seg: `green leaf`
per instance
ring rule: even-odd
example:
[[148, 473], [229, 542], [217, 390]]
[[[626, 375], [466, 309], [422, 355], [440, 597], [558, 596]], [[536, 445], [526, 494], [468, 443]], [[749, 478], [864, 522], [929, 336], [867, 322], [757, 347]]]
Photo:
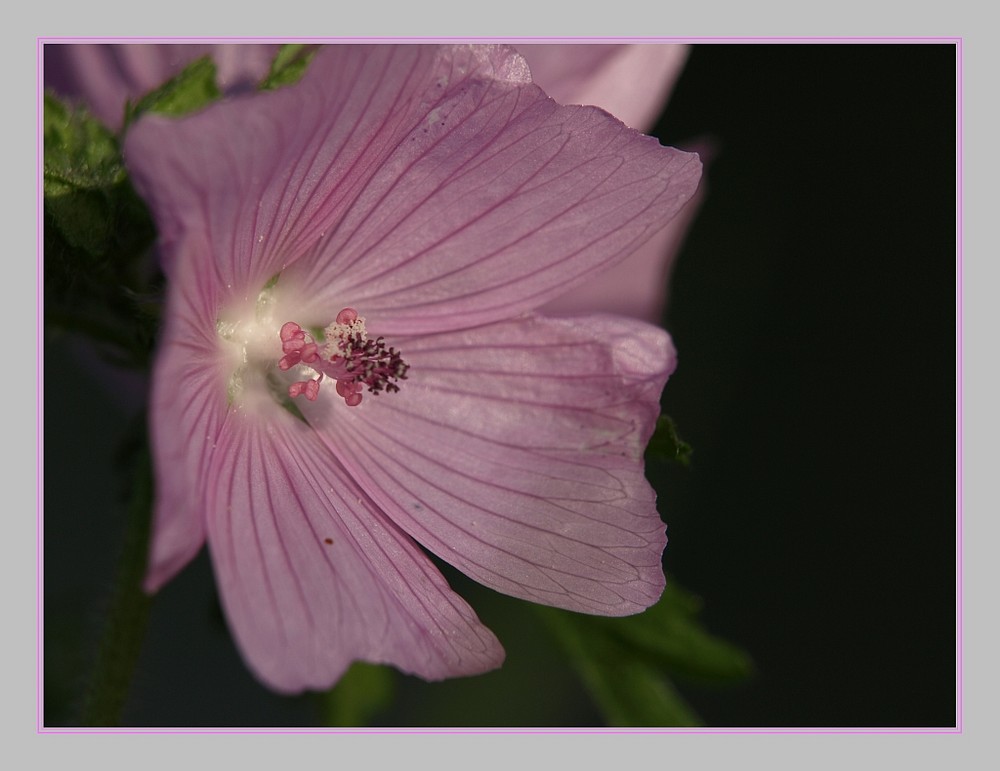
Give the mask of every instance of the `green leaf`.
[[285, 44], [280, 49], [272, 62], [269, 73], [259, 85], [259, 90], [272, 90], [295, 83], [301, 78], [312, 59], [318, 49], [315, 45], [299, 44]]
[[697, 726], [702, 722], [675, 689], [672, 680], [677, 677], [732, 684], [753, 674], [749, 656], [739, 648], [706, 632], [697, 619], [701, 602], [670, 580], [659, 602], [644, 613], [629, 617], [615, 618], [591, 616], [538, 606], [538, 610], [562, 646], [608, 723], [615, 726]]
[[43, 189], [45, 211], [70, 245], [81, 250], [91, 257], [98, 257], [104, 253], [114, 235], [115, 219], [112, 213], [115, 206], [112, 190], [127, 180], [118, 145], [114, 135], [84, 110], [72, 110], [49, 93], [44, 98], [43, 130], [44, 152]]
[[393, 671], [387, 667], [355, 661], [334, 688], [324, 695], [324, 708], [326, 725], [344, 727], [361, 727], [369, 725], [373, 716], [391, 705], [394, 691]]
[[689, 444], [680, 439], [673, 421], [668, 415], [661, 415], [658, 419], [654, 433], [650, 440], [646, 453], [646, 457], [657, 457], [676, 462], [688, 467], [693, 450]]
[[698, 620], [702, 602], [695, 596], [685, 591], [673, 581], [668, 582], [660, 601], [644, 613], [620, 619], [596, 618], [596, 623], [610, 636], [618, 640], [622, 645], [672, 674], [703, 681], [732, 682], [743, 680], [753, 674], [752, 661], [746, 652], [734, 644], [709, 634]]
[[653, 667], [640, 661], [620, 661], [608, 666], [596, 668], [587, 680], [588, 686], [595, 694], [609, 725], [615, 727], [702, 727], [703, 722], [678, 693], [670, 681]]
[[113, 134], [85, 110], [70, 108], [50, 92], [44, 96], [43, 133], [45, 152], [45, 168], [53, 174], [63, 176], [67, 183], [90, 187], [99, 187], [118, 182], [123, 174], [117, 142]]
[[178, 74], [134, 103], [130, 101], [126, 103], [124, 124], [126, 128], [145, 113], [155, 113], [173, 116], [180, 116], [192, 113], [219, 99], [221, 94], [216, 82], [216, 67], [211, 58], [207, 56], [193, 61]]
[[632, 655], [611, 637], [588, 629], [588, 618], [564, 611], [538, 606], [539, 611], [558, 641], [567, 653], [572, 664], [609, 726], [618, 727], [652, 726], [665, 727], [685, 727], [702, 725], [700, 719], [678, 694], [664, 673], [648, 662]]
[[72, 266], [80, 271], [103, 266], [121, 256], [134, 257], [151, 243], [154, 232], [151, 219], [145, 206], [136, 195], [128, 179], [117, 140], [112, 133], [83, 109], [72, 109], [48, 93], [44, 101], [43, 130], [44, 147], [43, 180], [44, 209], [46, 217], [46, 269], [63, 257], [69, 262], [83, 261], [83, 265]]
[[156, 233], [149, 211], [130, 185], [116, 137], [84, 109], [70, 107], [49, 93], [44, 98], [43, 128], [44, 268], [46, 331], [71, 331], [111, 345], [113, 356], [129, 366], [145, 366], [149, 358], [158, 318], [159, 275], [147, 258]]

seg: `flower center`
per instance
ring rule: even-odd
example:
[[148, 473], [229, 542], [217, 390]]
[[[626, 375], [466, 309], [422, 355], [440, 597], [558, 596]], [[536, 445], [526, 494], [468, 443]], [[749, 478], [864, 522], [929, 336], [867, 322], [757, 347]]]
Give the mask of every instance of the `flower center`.
[[336, 381], [336, 391], [348, 406], [356, 406], [362, 402], [362, 391], [366, 388], [371, 393], [400, 391], [395, 381], [405, 379], [408, 366], [393, 347], [386, 348], [383, 336], [370, 340], [365, 327], [365, 321], [353, 308], [345, 308], [338, 313], [336, 320], [323, 331], [324, 343], [317, 343], [312, 335], [295, 322], [289, 321], [283, 324], [279, 333], [283, 355], [277, 364], [280, 370], [287, 371], [296, 366], [310, 369], [316, 373], [314, 378], [292, 382], [287, 389], [291, 399], [303, 395], [310, 401], [316, 401], [322, 381], [326, 376]]

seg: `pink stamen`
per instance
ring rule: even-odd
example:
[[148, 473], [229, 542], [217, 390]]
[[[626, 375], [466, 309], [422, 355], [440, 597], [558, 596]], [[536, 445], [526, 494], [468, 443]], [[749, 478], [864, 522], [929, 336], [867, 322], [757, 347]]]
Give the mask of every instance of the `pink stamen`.
[[346, 399], [353, 394], [359, 394], [362, 388], [361, 384], [356, 381], [345, 379], [341, 379], [336, 382], [336, 390], [339, 396]]
[[320, 382], [324, 377], [321, 373], [317, 378], [307, 381], [298, 381], [291, 384], [288, 389], [289, 397], [294, 398], [300, 395], [305, 395], [309, 401], [315, 401], [318, 395]]
[[287, 322], [282, 326], [279, 334], [282, 341], [282, 348], [284, 355], [278, 364], [280, 370], [285, 371], [300, 363], [311, 364], [319, 359], [319, 349], [313, 339], [296, 322]]
[[317, 378], [307, 381], [298, 381], [289, 386], [288, 394], [293, 398], [303, 394], [311, 401], [316, 401], [321, 380], [326, 375], [336, 380], [336, 392], [348, 406], [357, 406], [362, 402], [364, 386], [372, 393], [393, 392], [400, 390], [393, 380], [405, 379], [408, 366], [394, 348], [386, 348], [382, 337], [370, 341], [365, 331], [364, 321], [353, 308], [344, 308], [337, 314], [335, 324], [326, 329], [327, 345], [321, 348], [296, 322], [285, 322], [280, 331], [283, 355], [277, 364], [283, 372], [299, 364], [308, 365], [320, 374]]
[[283, 324], [279, 333], [281, 339], [283, 343], [291, 340], [297, 337], [302, 331], [301, 327], [294, 322], [287, 322]]

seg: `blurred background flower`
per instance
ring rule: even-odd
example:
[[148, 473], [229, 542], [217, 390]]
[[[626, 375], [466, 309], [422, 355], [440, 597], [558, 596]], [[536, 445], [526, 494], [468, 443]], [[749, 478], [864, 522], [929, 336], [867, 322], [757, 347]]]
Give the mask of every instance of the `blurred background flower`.
[[216, 84], [223, 93], [231, 94], [254, 90], [259, 82], [265, 77], [280, 46], [276, 44], [171, 44], [125, 43], [106, 44], [55, 43], [44, 46], [44, 86], [70, 101], [77, 101], [87, 106], [97, 118], [116, 131], [123, 127], [126, 101], [136, 101], [180, 72], [186, 66], [200, 57], [211, 56], [216, 66]]

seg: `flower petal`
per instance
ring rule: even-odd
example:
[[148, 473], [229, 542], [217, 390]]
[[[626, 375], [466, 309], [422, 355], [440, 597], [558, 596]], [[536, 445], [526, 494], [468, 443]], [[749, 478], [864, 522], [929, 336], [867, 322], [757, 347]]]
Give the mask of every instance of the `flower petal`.
[[[307, 282], [322, 289], [316, 299], [333, 306], [353, 305], [388, 334], [436, 332], [488, 323], [531, 310], [627, 257], [662, 228], [678, 213], [697, 188], [701, 166], [697, 156], [661, 146], [657, 140], [636, 133], [597, 108], [560, 107], [534, 88], [476, 84], [451, 102], [441, 104], [436, 122], [416, 129], [372, 179], [364, 197], [330, 245], [336, 256], [310, 271]], [[478, 86], [475, 100], [468, 96]]]
[[[202, 231], [211, 249], [192, 258], [211, 261], [223, 284], [255, 293], [277, 272], [308, 254], [325, 261], [330, 255], [316, 254], [317, 244], [341, 225], [347, 212], [364, 193], [366, 184], [408, 134], [425, 119], [442, 90], [452, 95], [474, 77], [519, 77], [511, 62], [528, 72], [524, 61], [508, 50], [494, 47], [463, 47], [443, 50], [434, 46], [367, 46], [337, 45], [322, 47], [299, 84], [274, 91], [228, 100], [181, 120], [146, 115], [130, 132], [125, 142], [125, 156], [137, 188], [152, 206], [162, 237], [172, 241], [181, 232]], [[168, 264], [174, 253], [167, 249]]]
[[193, 558], [205, 540], [203, 503], [201, 496], [214, 444], [225, 416], [228, 374], [217, 351], [214, 311], [217, 293], [210, 282], [200, 282], [196, 265], [186, 263], [176, 273], [176, 281], [168, 295], [164, 316], [165, 322], [153, 370], [150, 400], [150, 426], [157, 495], [145, 589], [155, 592]]
[[670, 277], [674, 263], [695, 216], [701, 207], [705, 189], [703, 184], [685, 207], [662, 231], [614, 268], [559, 296], [542, 307], [539, 311], [547, 315], [564, 316], [592, 312], [614, 313], [644, 320], [656, 324], [661, 323], [669, 295]]
[[303, 407], [306, 416], [368, 494], [394, 521], [431, 551], [487, 586], [524, 599], [590, 613], [620, 615], [638, 612], [657, 601], [664, 584], [661, 557], [666, 540], [652, 489], [643, 476], [643, 452], [659, 410], [658, 397], [675, 361], [667, 333], [643, 323], [609, 316], [558, 320], [530, 317], [467, 331], [397, 341], [412, 369], [399, 393], [370, 395], [355, 409], [334, 398]]
[[605, 109], [627, 125], [643, 131], [651, 130], [688, 58], [689, 46], [676, 44], [645, 44], [518, 44], [517, 49], [528, 61], [533, 81], [561, 104], [595, 105]]
[[406, 672], [431, 680], [479, 673], [498, 667], [504, 658], [500, 644], [464, 601], [449, 588], [440, 573], [414, 543], [392, 523], [343, 472], [306, 424], [275, 407], [278, 413], [261, 422], [260, 416], [237, 410], [230, 411], [216, 447], [208, 496], [208, 539], [223, 605], [240, 650], [257, 676], [274, 689], [285, 692], [327, 688], [335, 682], [353, 660], [391, 664]]
[[320, 51], [303, 80], [294, 87], [219, 104], [180, 122], [150, 116], [137, 123], [124, 149], [137, 186], [152, 206], [165, 239], [188, 228], [209, 233], [210, 251], [191, 259], [211, 259], [222, 283], [255, 294], [276, 272], [288, 269], [282, 281], [310, 289], [301, 311], [317, 318], [350, 304], [388, 333], [431, 332], [491, 322], [535, 307], [628, 255], [667, 224], [695, 191], [701, 171], [697, 156], [661, 146], [594, 108], [560, 107], [527, 81], [524, 60], [505, 47], [332, 46]]
[[[534, 81], [562, 104], [592, 104], [606, 109], [628, 125], [644, 131], [650, 130], [661, 113], [688, 57], [690, 46], [671, 44], [531, 44], [516, 46], [528, 62]], [[569, 315], [590, 312], [617, 313], [659, 324], [665, 308], [669, 278], [675, 257], [704, 196], [704, 178], [695, 197], [668, 226], [613, 269], [592, 279], [549, 302], [539, 310], [546, 315]]]

